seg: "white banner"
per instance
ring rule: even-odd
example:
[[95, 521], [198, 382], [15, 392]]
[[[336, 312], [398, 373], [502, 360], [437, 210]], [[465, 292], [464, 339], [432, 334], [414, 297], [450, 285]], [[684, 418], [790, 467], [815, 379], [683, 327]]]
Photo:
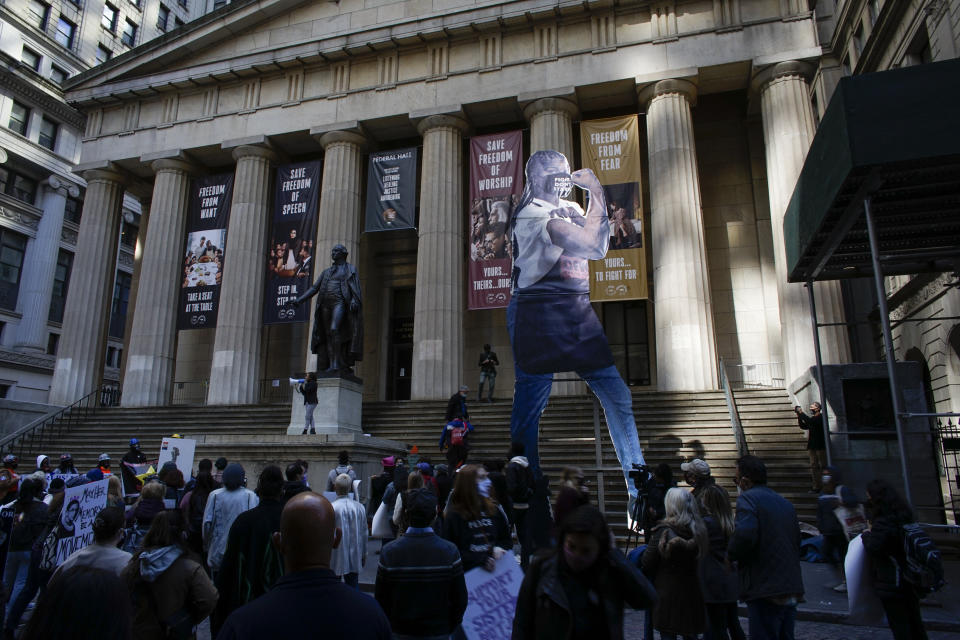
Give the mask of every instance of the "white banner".
[[58, 542], [56, 562], [58, 566], [74, 552], [87, 546], [93, 542], [93, 536], [92, 525], [97, 515], [107, 504], [108, 479], [98, 481], [65, 489], [65, 496], [60, 518], [60, 525], [65, 534]]
[[524, 575], [513, 553], [507, 553], [498, 561], [494, 572], [489, 572], [482, 568], [475, 568], [465, 573], [465, 578], [468, 595], [468, 605], [463, 617], [462, 628], [470, 640], [507, 640], [511, 638], [516, 601]]
[[196, 441], [191, 439], [173, 438], [164, 438], [162, 441], [156, 469], [159, 473], [165, 463], [173, 461], [182, 473], [185, 481], [190, 480], [196, 445]]

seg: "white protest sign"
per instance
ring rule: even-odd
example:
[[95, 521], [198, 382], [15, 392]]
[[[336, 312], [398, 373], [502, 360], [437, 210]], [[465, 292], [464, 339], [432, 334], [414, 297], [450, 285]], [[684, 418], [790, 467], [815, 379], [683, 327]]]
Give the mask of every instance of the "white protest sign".
[[465, 573], [465, 578], [468, 595], [468, 605], [463, 617], [462, 628], [470, 640], [509, 640], [512, 634], [512, 628], [517, 598], [524, 575], [513, 553], [507, 553], [498, 561], [494, 572], [489, 572], [482, 568], [475, 568]]
[[63, 506], [60, 518], [60, 527], [64, 534], [58, 542], [57, 550], [56, 565], [60, 564], [74, 552], [87, 546], [93, 542], [93, 523], [97, 515], [107, 504], [108, 479], [98, 481], [66, 489]]
[[79, 477], [79, 474], [69, 473], [63, 473], [55, 471], [47, 474], [47, 489], [54, 479], [59, 478], [63, 480], [65, 485], [75, 478]]
[[196, 444], [196, 440], [179, 438], [164, 438], [162, 441], [156, 469], [159, 471], [165, 463], [172, 461], [182, 473], [186, 482], [191, 476]]

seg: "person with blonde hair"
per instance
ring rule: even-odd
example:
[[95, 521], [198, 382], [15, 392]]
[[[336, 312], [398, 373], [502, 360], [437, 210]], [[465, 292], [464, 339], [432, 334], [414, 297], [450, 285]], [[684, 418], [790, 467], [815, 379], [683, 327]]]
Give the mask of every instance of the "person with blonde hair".
[[425, 485], [422, 475], [419, 470], [415, 469], [407, 475], [407, 481], [406, 490], [399, 492], [395, 504], [392, 519], [393, 523], [398, 527], [397, 533], [398, 537], [403, 535], [409, 525], [406, 512], [406, 498], [409, 491], [416, 489], [423, 488]]
[[681, 635], [685, 640], [695, 638], [706, 629], [703, 594], [700, 586], [699, 565], [709, 548], [707, 531], [699, 512], [697, 500], [690, 492], [676, 487], [668, 490], [665, 499], [665, 517], [654, 529], [652, 538], [642, 557], [643, 572], [654, 582], [659, 598], [653, 610], [653, 626], [664, 640], [674, 640]]
[[704, 488], [700, 495], [700, 503], [703, 508], [703, 519], [709, 540], [709, 550], [704, 554], [700, 565], [701, 583], [705, 604], [708, 627], [708, 638], [721, 640], [729, 636], [730, 640], [745, 640], [745, 635], [739, 621], [737, 602], [739, 591], [739, 578], [737, 570], [726, 557], [727, 547], [734, 531], [735, 525], [728, 492], [719, 485], [713, 484]]
[[348, 474], [339, 474], [334, 481], [334, 487], [337, 497], [332, 503], [335, 515], [336, 526], [342, 533], [341, 544], [332, 550], [329, 568], [349, 586], [355, 589], [359, 588], [359, 572], [365, 565], [365, 561], [368, 533], [366, 511], [362, 504], [349, 496], [354, 484]]
[[119, 507], [123, 507], [124, 503], [122, 491], [122, 481], [118, 475], [110, 475], [108, 479], [107, 506]]

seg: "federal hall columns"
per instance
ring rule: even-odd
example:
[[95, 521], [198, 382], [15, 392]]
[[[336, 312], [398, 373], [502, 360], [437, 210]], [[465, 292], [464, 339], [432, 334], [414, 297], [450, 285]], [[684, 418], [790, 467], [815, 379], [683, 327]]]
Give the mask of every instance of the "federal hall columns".
[[207, 400], [209, 405], [256, 404], [259, 400], [262, 312], [265, 276], [262, 257], [266, 255], [266, 237], [270, 214], [272, 165], [277, 159], [276, 154], [264, 145], [244, 144], [233, 148], [233, 157], [237, 161], [226, 244], [230, 251], [222, 277], [220, 301]]
[[467, 122], [456, 115], [427, 115], [418, 124], [418, 130], [423, 137], [423, 155], [420, 188], [420, 217], [415, 299], [414, 344], [411, 385], [411, 399], [434, 399], [455, 392], [461, 382], [463, 358], [463, 326], [462, 317], [464, 305], [463, 242], [463, 185], [462, 136], [468, 129]]
[[640, 91], [640, 104], [646, 104], [651, 210], [651, 246], [653, 261], [658, 389], [665, 391], [714, 389], [718, 387], [716, 352], [702, 210], [690, 103], [696, 100], [696, 87], [687, 80], [663, 80]]
[[108, 168], [86, 171], [83, 175], [87, 183], [80, 228], [63, 322], [64, 331], [61, 336], [57, 360], [49, 394], [49, 404], [69, 405], [98, 388], [101, 377], [105, 355], [107, 323], [116, 266], [121, 210], [126, 176], [117, 171]]
[[[815, 128], [806, 77], [812, 72], [812, 66], [799, 62], [784, 62], [769, 67], [755, 78], [754, 87], [760, 90], [775, 265], [786, 380], [788, 384], [815, 364], [813, 333], [807, 292], [801, 283], [788, 283], [783, 227], [784, 215], [815, 132]], [[834, 280], [815, 284], [817, 312], [820, 323], [844, 322], [840, 284]], [[822, 354], [824, 363], [849, 362], [849, 344], [844, 327], [831, 327], [820, 330]]]
[[187, 213], [190, 176], [196, 168], [181, 159], [155, 159], [150, 166], [155, 174], [150, 220], [145, 239], [138, 289], [147, 295], [137, 295], [127, 349], [126, 368], [123, 380], [122, 401], [123, 406], [156, 406], [170, 402], [176, 352], [176, 327], [182, 264], [182, 247]]

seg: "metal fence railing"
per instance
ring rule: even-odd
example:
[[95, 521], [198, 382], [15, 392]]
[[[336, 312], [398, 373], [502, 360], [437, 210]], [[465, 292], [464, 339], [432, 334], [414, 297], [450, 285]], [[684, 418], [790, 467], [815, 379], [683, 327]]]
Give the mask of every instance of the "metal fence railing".
[[[171, 404], [179, 406], [205, 406], [207, 402], [207, 397], [209, 386], [209, 380], [199, 380], [195, 381], [182, 381], [174, 382]], [[258, 403], [267, 405], [280, 404], [289, 404], [292, 400], [294, 391], [289, 377], [261, 379], [258, 384]]]
[[776, 388], [785, 388], [785, 379], [784, 366], [782, 362], [759, 363], [747, 364], [736, 361], [721, 360], [721, 368], [732, 389], [737, 390]]
[[174, 381], [171, 404], [181, 406], [197, 406], [206, 404], [207, 392], [209, 385], [209, 380], [200, 380], [196, 381]]
[[721, 358], [720, 361], [720, 383], [725, 395], [725, 399], [730, 417], [731, 425], [739, 455], [742, 456], [749, 453], [747, 441], [737, 405], [733, 387], [727, 375], [727, 369], [725, 361]]
[[290, 404], [293, 397], [294, 390], [289, 377], [283, 378], [274, 378], [261, 380], [259, 386], [259, 404]]

